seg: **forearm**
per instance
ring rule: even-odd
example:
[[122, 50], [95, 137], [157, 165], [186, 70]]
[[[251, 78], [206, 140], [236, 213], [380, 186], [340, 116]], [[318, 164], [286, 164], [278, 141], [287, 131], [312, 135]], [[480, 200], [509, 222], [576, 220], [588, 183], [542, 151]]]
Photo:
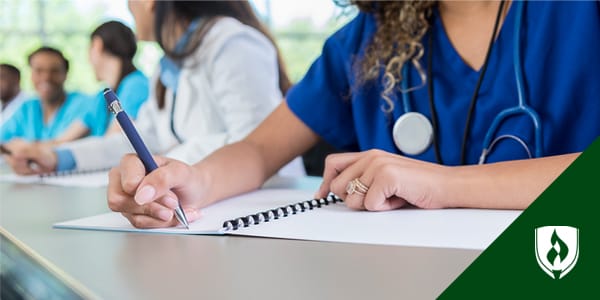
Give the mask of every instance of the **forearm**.
[[200, 177], [200, 181], [206, 183], [207, 194], [206, 199], [209, 204], [228, 197], [259, 188], [270, 175], [265, 164], [265, 160], [257, 147], [245, 141], [235, 143], [225, 146], [207, 157], [193, 166], [197, 170], [196, 174]]
[[448, 197], [444, 201], [451, 207], [487, 208], [508, 209], [526, 209], [581, 153], [570, 154], [534, 159], [512, 161], [482, 165], [451, 167], [448, 170], [451, 179], [445, 183], [448, 188], [442, 189], [449, 192], [439, 197]]
[[61, 145], [59, 148], [66, 149], [72, 152], [75, 160], [77, 169], [84, 170], [101, 169], [117, 165], [124, 154], [131, 152], [131, 148], [123, 135], [112, 135], [105, 137], [90, 137]]
[[69, 126], [66, 131], [57, 138], [53, 140], [45, 141], [44, 144], [51, 146], [57, 146], [69, 142], [79, 139], [88, 135], [90, 131], [87, 126], [80, 121], [76, 121]]
[[259, 187], [271, 176], [287, 163], [304, 152], [317, 142], [318, 136], [313, 132], [290, 111], [286, 103], [282, 102], [277, 109], [260, 124], [258, 128], [241, 141], [224, 147], [216, 151], [203, 160], [194, 165], [198, 179], [206, 184], [208, 203], [255, 189]]

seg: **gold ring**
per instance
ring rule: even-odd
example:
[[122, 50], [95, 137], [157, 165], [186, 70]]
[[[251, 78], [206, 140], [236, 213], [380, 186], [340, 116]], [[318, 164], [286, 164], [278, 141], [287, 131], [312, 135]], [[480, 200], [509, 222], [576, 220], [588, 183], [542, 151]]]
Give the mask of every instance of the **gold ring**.
[[359, 179], [360, 178], [356, 178], [351, 181], [347, 184], [346, 191], [348, 195], [357, 194], [363, 196], [365, 196], [368, 191], [369, 187], [362, 183]]

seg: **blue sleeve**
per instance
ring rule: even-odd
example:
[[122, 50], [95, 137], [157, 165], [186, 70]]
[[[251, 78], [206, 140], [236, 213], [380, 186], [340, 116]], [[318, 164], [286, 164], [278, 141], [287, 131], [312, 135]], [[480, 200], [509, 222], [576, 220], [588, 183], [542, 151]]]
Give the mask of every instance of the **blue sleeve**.
[[91, 136], [103, 136], [108, 126], [109, 113], [104, 100], [100, 92], [93, 100], [89, 100], [94, 102], [93, 105], [86, 107], [86, 111], [80, 119], [84, 126], [88, 128]]
[[73, 153], [70, 150], [66, 149], [55, 149], [54, 152], [56, 153], [57, 157], [57, 164], [56, 171], [60, 172], [61, 171], [67, 171], [72, 170], [76, 168], [76, 164]]
[[352, 114], [352, 104], [350, 100], [351, 87], [353, 79], [352, 68], [353, 59], [360, 49], [366, 16], [361, 14], [350, 23], [338, 31], [325, 42], [321, 55], [312, 65], [301, 81], [291, 88], [286, 96], [286, 101], [292, 112], [317, 134], [329, 143], [339, 149], [351, 150], [357, 147], [356, 135]]
[[140, 108], [144, 102], [148, 99], [149, 89], [148, 79], [139, 71], [137, 71], [129, 76], [128, 76], [123, 80], [118, 89], [117, 94], [123, 108], [132, 119], [136, 119]]

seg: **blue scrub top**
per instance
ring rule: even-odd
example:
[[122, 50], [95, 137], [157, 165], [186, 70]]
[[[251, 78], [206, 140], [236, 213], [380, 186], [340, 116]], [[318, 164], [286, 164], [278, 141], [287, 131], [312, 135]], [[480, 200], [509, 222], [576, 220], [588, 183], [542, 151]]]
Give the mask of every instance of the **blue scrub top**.
[[13, 115], [0, 129], [0, 142], [6, 142], [14, 138], [20, 138], [29, 141], [41, 141], [54, 139], [60, 137], [72, 122], [82, 117], [84, 112], [88, 111], [91, 104], [90, 96], [75, 92], [67, 94], [66, 100], [63, 104], [56, 112], [54, 116], [48, 123], [44, 124], [41, 99], [37, 98], [26, 101], [21, 106]]
[[[532, 2], [524, 2], [520, 52], [523, 64], [526, 101], [540, 115], [543, 137], [542, 155], [547, 156], [583, 151], [600, 133], [600, 10], [598, 2]], [[395, 109], [391, 115], [383, 112], [381, 108], [385, 103], [380, 96], [382, 89], [380, 78], [360, 88], [353, 88], [357, 80], [351, 66], [355, 58], [364, 55], [364, 50], [377, 28], [373, 15], [362, 13], [327, 40], [321, 55], [313, 64], [303, 79], [287, 93], [287, 102], [291, 110], [316, 133], [333, 145], [346, 151], [361, 151], [375, 148], [400, 154], [393, 141], [392, 130], [394, 122], [404, 111], [400, 93], [396, 94]], [[426, 49], [420, 64], [427, 69], [427, 52], [432, 50], [432, 67], [435, 102], [439, 123], [438, 141], [444, 163], [448, 165], [460, 164], [461, 143], [470, 101], [480, 73], [465, 64], [452, 45], [443, 27], [438, 12], [434, 10], [432, 28], [421, 41]], [[493, 46], [487, 71], [481, 87], [472, 120], [467, 146], [467, 163], [476, 164], [482, 150], [483, 139], [494, 118], [501, 110], [516, 106], [518, 100], [513, 63], [513, 40], [515, 13], [512, 5], [500, 33]], [[496, 135], [511, 134], [520, 136], [534, 152], [534, 127], [528, 117], [520, 116], [506, 120]], [[517, 142], [505, 139], [497, 144], [486, 162], [492, 162], [527, 158], [527, 154]], [[422, 88], [408, 94], [413, 108], [431, 119], [427, 89]], [[432, 146], [423, 153], [412, 157], [425, 161], [436, 162]], [[412, 66], [409, 73], [409, 87], [419, 85], [420, 79]], [[427, 49], [428, 34], [433, 34], [433, 48]]]
[[[123, 78], [116, 91], [118, 97], [123, 108], [132, 119], [136, 119], [139, 110], [143, 103], [148, 99], [149, 91], [149, 85], [147, 77], [141, 72], [136, 70]], [[114, 118], [107, 108], [106, 102], [103, 96], [103, 89], [96, 96], [93, 104], [81, 119], [82, 123], [90, 130], [90, 135], [95, 136], [103, 136]]]

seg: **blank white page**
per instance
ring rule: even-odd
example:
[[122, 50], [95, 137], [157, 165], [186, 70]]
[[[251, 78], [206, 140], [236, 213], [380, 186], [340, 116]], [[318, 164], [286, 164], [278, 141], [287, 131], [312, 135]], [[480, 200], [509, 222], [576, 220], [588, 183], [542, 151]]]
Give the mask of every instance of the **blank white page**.
[[428, 210], [413, 208], [382, 212], [353, 211], [349, 209], [342, 203], [327, 206], [295, 216], [241, 229], [235, 234], [295, 239], [322, 241], [411, 246], [475, 249], [485, 249], [520, 215], [521, 211], [467, 209], [448, 209]]
[[[411, 208], [384, 212], [351, 211], [342, 203], [324, 206], [275, 220], [245, 227], [235, 231], [228, 231], [226, 234], [307, 240], [391, 245], [478, 249], [485, 249], [520, 215], [521, 211], [467, 209], [450, 209], [428, 210]], [[308, 191], [277, 189], [263, 189], [220, 202], [203, 210], [203, 217], [190, 225], [190, 231], [183, 228], [149, 229], [136, 229], [130, 225], [126, 219], [117, 213], [112, 213], [55, 224], [56, 228], [65, 228], [146, 232], [177, 234], [223, 234], [220, 230], [224, 221], [241, 217], [305, 200], [312, 199], [312, 192]]]
[[[202, 217], [198, 220], [190, 224], [190, 229], [188, 230], [181, 226], [172, 228], [150, 229], [136, 229], [119, 213], [110, 213], [74, 220], [55, 224], [54, 227], [59, 228], [87, 229], [96, 230], [106, 230], [148, 232], [174, 234], [223, 234], [220, 230], [225, 221], [245, 216], [270, 209], [310, 199], [312, 199], [313, 192], [302, 190], [276, 189], [263, 189], [229, 199], [223, 200], [201, 210]], [[260, 227], [262, 224], [254, 225]]]

